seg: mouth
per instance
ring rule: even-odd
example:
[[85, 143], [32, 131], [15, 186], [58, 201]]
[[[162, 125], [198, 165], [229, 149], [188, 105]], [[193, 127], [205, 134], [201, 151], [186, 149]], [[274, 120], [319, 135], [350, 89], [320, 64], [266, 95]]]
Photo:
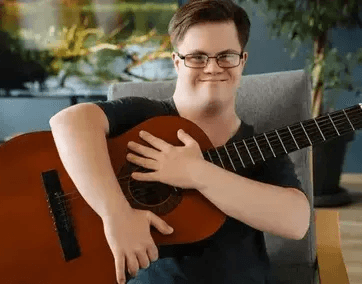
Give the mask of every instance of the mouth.
[[225, 80], [199, 80], [202, 82], [223, 82], [227, 80]]

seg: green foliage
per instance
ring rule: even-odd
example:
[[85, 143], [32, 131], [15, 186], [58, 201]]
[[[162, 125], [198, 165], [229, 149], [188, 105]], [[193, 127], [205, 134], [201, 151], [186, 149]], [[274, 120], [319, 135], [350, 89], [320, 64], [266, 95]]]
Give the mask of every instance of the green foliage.
[[[291, 52], [291, 57], [295, 57], [299, 49], [303, 43], [310, 43], [312, 51], [306, 63], [306, 68], [312, 76], [316, 76], [315, 70], [319, 69], [322, 73], [319, 79], [323, 83], [324, 89], [338, 88], [353, 91], [360, 92], [362, 86], [353, 86], [351, 73], [355, 67], [362, 64], [362, 47], [354, 52], [345, 55], [341, 55], [337, 48], [332, 46], [332, 43], [328, 40], [328, 35], [331, 30], [335, 28], [342, 28], [347, 29], [358, 28], [362, 28], [362, 21], [359, 16], [362, 9], [361, 1], [357, 0], [336, 0], [330, 1], [316, 0], [240, 0], [237, 2], [242, 5], [243, 2], [256, 3], [265, 8], [262, 12], [266, 19], [273, 37], [286, 37], [287, 41], [287, 46]], [[324, 36], [327, 36], [327, 41], [322, 52], [324, 56], [322, 60], [318, 62], [316, 51], [315, 53], [313, 43]]]
[[[145, 62], [169, 56], [170, 50], [168, 40], [164, 38], [167, 33], [167, 24], [177, 8], [177, 1], [173, 3], [130, 3], [77, 5], [67, 7], [62, 4], [49, 6], [46, 9], [47, 13], [59, 14], [63, 15], [62, 25], [58, 27], [50, 26], [48, 30], [37, 31], [31, 28], [17, 29], [11, 33], [19, 41], [9, 46], [22, 56], [27, 58], [32, 57], [46, 69], [48, 74], [57, 75], [61, 70], [64, 75], [64, 81], [67, 76], [76, 75], [82, 78], [88, 84], [98, 84], [113, 80], [123, 81], [129, 79], [123, 79], [120, 74], [116, 74], [108, 67], [117, 59], [123, 58], [132, 62], [127, 65], [127, 72], [131, 74], [131, 69]], [[42, 5], [44, 0], [28, 3], [19, 2], [6, 6], [5, 12], [10, 15], [20, 14], [31, 19], [41, 17], [44, 12]], [[95, 14], [100, 15], [105, 18], [116, 17], [121, 23], [112, 31], [105, 33], [103, 29], [97, 26]], [[127, 48], [133, 45], [145, 45], [152, 43], [156, 50], [143, 57], [127, 52]]]
[[[128, 11], [137, 12], [157, 12], [159, 13], [167, 11], [175, 12], [177, 8], [177, 3], [154, 3], [150, 2], [144, 3], [123, 3], [125, 2], [117, 4], [101, 4], [79, 5], [73, 5], [70, 7], [65, 7], [62, 9], [70, 9], [74, 12], [104, 12], [117, 11], [121, 13], [130, 12]], [[12, 14], [20, 13], [23, 15], [27, 15], [37, 13], [44, 10], [42, 10], [42, 1], [33, 1], [29, 3], [22, 3], [20, 2], [13, 5], [7, 7], [7, 13], [14, 13]], [[57, 5], [55, 5], [46, 11], [48, 12], [52, 12], [52, 10], [58, 10]]]
[[304, 0], [246, 0], [258, 3], [266, 3], [267, 13], [272, 11], [276, 14], [271, 24], [271, 28], [276, 31], [279, 37], [283, 31], [288, 31], [288, 35], [291, 40], [293, 40], [299, 37], [303, 41], [309, 38], [315, 37], [335, 27], [341, 27], [352, 28], [357, 26], [362, 23], [359, 18], [358, 13], [361, 9], [360, 5], [357, 0], [351, 0], [347, 1], [337, 0], [332, 1]]

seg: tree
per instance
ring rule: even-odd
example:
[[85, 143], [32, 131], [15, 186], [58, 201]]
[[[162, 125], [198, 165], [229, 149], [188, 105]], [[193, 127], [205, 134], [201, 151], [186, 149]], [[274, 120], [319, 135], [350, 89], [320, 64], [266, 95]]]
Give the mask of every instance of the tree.
[[[323, 98], [326, 89], [344, 89], [355, 92], [357, 95], [361, 93], [361, 86], [356, 86], [352, 82], [352, 69], [358, 65], [362, 65], [362, 48], [357, 49], [356, 51], [341, 55], [338, 49], [334, 47], [329, 39], [330, 31], [335, 28], [343, 28], [347, 29], [358, 28], [362, 28], [362, 22], [360, 16], [362, 9], [362, 0], [245, 0], [243, 1], [265, 4], [268, 12], [269, 23], [272, 31], [277, 36], [287, 35], [292, 48], [292, 56], [294, 56], [303, 42], [311, 42], [313, 45], [311, 58], [307, 61], [306, 68], [310, 73], [312, 77], [312, 113], [313, 117], [318, 116], [322, 110]], [[273, 17], [269, 17], [272, 13]]]

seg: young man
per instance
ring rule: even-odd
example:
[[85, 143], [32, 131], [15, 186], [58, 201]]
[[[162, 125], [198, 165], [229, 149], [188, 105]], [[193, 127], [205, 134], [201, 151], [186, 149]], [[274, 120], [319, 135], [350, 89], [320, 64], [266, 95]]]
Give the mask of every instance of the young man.
[[245, 50], [249, 35], [250, 23], [246, 12], [230, 0], [198, 0], [184, 5], [176, 12], [169, 25], [169, 31], [175, 50], [172, 57], [178, 75], [176, 88], [171, 99], [160, 101], [137, 97], [128, 97], [114, 101], [79, 104], [63, 110], [50, 119], [50, 123], [57, 148], [64, 165], [81, 194], [102, 219], [105, 235], [115, 259], [115, 266], [118, 283], [125, 283], [125, 273], [129, 272], [134, 278], [129, 283], [159, 284], [190, 283], [269, 283], [268, 262], [263, 231], [291, 239], [302, 239], [309, 227], [310, 210], [308, 201], [300, 186], [288, 156], [274, 160], [240, 175], [227, 171], [204, 160], [197, 142], [182, 130], [178, 131], [178, 136], [185, 146], [175, 147], [149, 133], [140, 133], [141, 137], [153, 147], [145, 147], [130, 141], [128, 147], [136, 153], [127, 156], [128, 161], [154, 171], [147, 173], [133, 173], [132, 178], [142, 181], [156, 181], [183, 188], [195, 188], [228, 216], [221, 229], [210, 238], [208, 244], [199, 255], [174, 258], [161, 258], [150, 234], [150, 225], [155, 226], [162, 234], [169, 234], [173, 231], [161, 218], [149, 211], [132, 209], [126, 200], [114, 175], [107, 150], [106, 137], [113, 137], [121, 134], [145, 120], [158, 115], [179, 115], [197, 124], [208, 136], [215, 147], [253, 134], [252, 127], [241, 122], [235, 111], [235, 99], [248, 54]]

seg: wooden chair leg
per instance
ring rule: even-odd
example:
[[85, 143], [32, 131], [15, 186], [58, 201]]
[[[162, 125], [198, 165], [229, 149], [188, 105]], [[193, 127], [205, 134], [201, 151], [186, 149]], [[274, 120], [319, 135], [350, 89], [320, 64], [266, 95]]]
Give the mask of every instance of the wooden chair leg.
[[350, 284], [346, 267], [343, 258], [341, 247], [341, 241], [339, 223], [339, 213], [337, 210], [319, 209], [315, 209], [316, 238], [317, 256], [320, 284]]

